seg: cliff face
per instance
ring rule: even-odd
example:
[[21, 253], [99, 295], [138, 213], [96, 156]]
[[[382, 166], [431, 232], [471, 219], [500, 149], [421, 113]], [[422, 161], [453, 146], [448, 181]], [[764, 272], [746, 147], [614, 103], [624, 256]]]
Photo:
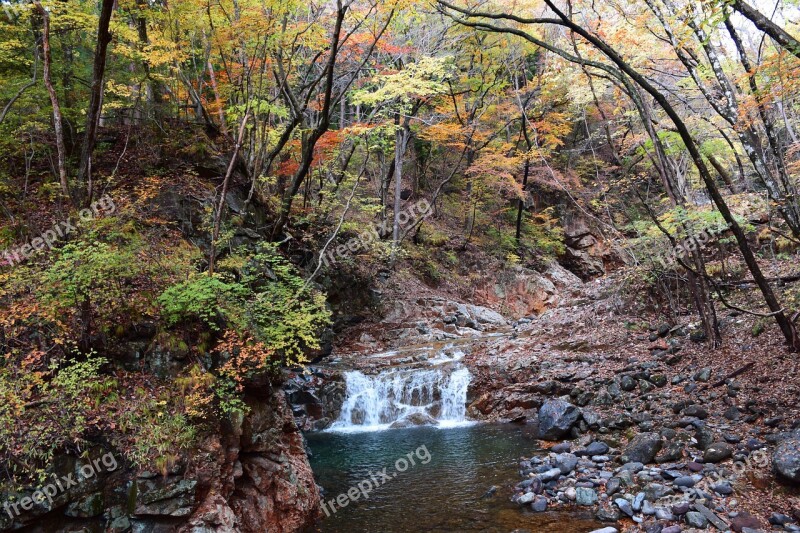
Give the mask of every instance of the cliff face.
[[[245, 398], [251, 411], [233, 427], [229, 425], [208, 434], [197, 449], [181, 458], [167, 476], [144, 471], [125, 470], [123, 465], [110, 474], [102, 472], [90, 482], [79, 483], [53, 501], [52, 505], [45, 501], [11, 520], [8, 515], [0, 519], [0, 530], [27, 529], [31, 531], [66, 532], [83, 528], [121, 533], [131, 531], [161, 532], [172, 531], [191, 533], [265, 532], [286, 533], [301, 531], [313, 524], [319, 513], [319, 493], [304, 449], [303, 438], [295, 423], [283, 391], [278, 388], [267, 387], [264, 394]], [[79, 472], [83, 460], [65, 456], [59, 458], [60, 475]]]

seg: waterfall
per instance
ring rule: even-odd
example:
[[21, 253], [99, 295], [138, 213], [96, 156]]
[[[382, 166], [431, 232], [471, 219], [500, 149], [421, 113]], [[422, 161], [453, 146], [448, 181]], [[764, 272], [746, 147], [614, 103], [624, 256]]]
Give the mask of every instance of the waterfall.
[[336, 431], [365, 431], [422, 425], [452, 426], [466, 424], [466, 411], [467, 391], [471, 378], [469, 370], [460, 363], [451, 361], [433, 367], [389, 369], [373, 375], [368, 375], [358, 371], [345, 372], [346, 393], [339, 418], [329, 429]]

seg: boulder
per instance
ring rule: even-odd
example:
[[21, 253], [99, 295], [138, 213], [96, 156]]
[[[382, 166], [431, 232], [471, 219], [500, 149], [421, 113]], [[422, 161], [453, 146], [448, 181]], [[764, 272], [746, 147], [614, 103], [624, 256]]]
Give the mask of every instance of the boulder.
[[783, 440], [778, 446], [773, 455], [773, 466], [776, 473], [788, 480], [795, 482], [800, 482], [800, 436], [796, 436], [791, 438]]
[[570, 403], [560, 399], [548, 400], [540, 409], [538, 416], [538, 430], [539, 438], [546, 440], [556, 440], [567, 435], [580, 417], [580, 410]]
[[623, 462], [636, 462], [645, 464], [653, 462], [657, 453], [659, 452], [662, 446], [661, 436], [657, 433], [642, 433], [635, 436], [624, 450], [622, 457]]

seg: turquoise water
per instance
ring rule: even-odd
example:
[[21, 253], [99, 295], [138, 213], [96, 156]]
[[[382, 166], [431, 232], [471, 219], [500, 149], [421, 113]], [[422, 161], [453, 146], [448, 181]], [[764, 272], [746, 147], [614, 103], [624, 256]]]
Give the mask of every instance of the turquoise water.
[[[306, 435], [312, 453], [311, 462], [318, 483], [325, 491], [323, 496], [329, 515], [318, 524], [317, 531], [331, 533], [482, 532], [507, 533], [513, 531], [568, 533], [587, 533], [602, 526], [586, 515], [558, 512], [536, 514], [509, 501], [513, 485], [520, 480], [517, 472], [519, 457], [535, 453], [535, 440], [526, 426], [478, 424], [470, 426], [441, 429], [427, 427], [356, 433], [318, 433]], [[484, 497], [491, 486], [498, 486], [495, 496]], [[329, 504], [338, 497], [345, 505]]]

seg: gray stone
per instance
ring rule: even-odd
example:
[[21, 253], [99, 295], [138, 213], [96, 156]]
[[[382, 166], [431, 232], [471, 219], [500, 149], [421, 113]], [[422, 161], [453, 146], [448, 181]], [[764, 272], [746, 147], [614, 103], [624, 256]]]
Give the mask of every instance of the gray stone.
[[672, 512], [677, 515], [682, 515], [686, 514], [689, 510], [690, 506], [689, 502], [680, 502], [672, 506]]
[[706, 529], [708, 525], [708, 521], [704, 515], [699, 512], [691, 511], [686, 514], [685, 519], [687, 524], [692, 527], [699, 529]]
[[689, 405], [684, 411], [684, 415], [701, 419], [705, 419], [708, 417], [708, 413], [705, 409], [698, 405]]
[[800, 482], [800, 437], [795, 436], [784, 440], [779, 444], [774, 453], [773, 458], [773, 465], [775, 472], [788, 480], [795, 482]]
[[690, 476], [682, 476], [674, 480], [674, 485], [680, 487], [692, 488], [695, 484], [695, 479]]
[[703, 458], [706, 463], [717, 463], [730, 458], [735, 450], [730, 444], [723, 442], [717, 442], [712, 444], [705, 450]]
[[582, 487], [578, 487], [576, 490], [576, 504], [584, 506], [589, 506], [593, 505], [598, 502], [598, 497], [597, 493], [594, 489]]
[[659, 520], [670, 521], [674, 519], [673, 513], [669, 510], [664, 508], [657, 508], [655, 514], [656, 518]]
[[166, 478], [158, 478], [153, 480], [136, 480], [137, 494], [134, 514], [138, 516], [158, 516], [185, 517], [190, 515], [195, 506], [197, 480]]
[[563, 437], [569, 433], [572, 428], [577, 422], [581, 414], [579, 409], [573, 405], [561, 399], [549, 400], [543, 404], [538, 413], [539, 433], [539, 438], [546, 440], [556, 440]]
[[646, 498], [645, 492], [639, 492], [634, 499], [632, 503], [632, 507], [634, 511], [638, 512], [642, 510], [643, 503]]
[[727, 496], [732, 495], [734, 491], [731, 485], [727, 482], [723, 482], [713, 486], [712, 490], [718, 494], [723, 496]]
[[634, 390], [636, 386], [636, 380], [632, 376], [628, 375], [623, 375], [620, 379], [620, 388], [624, 391], [629, 392]]
[[560, 470], [562, 474], [568, 474], [574, 470], [578, 463], [578, 458], [576, 455], [568, 453], [564, 453], [556, 456], [555, 461], [555, 466]]
[[606, 494], [611, 496], [620, 490], [621, 482], [620, 478], [615, 477], [611, 477], [613, 478], [609, 479], [606, 485]]
[[546, 511], [548, 505], [548, 501], [546, 497], [542, 496], [537, 496], [531, 505], [532, 510], [535, 512], [542, 512]]
[[655, 508], [652, 503], [648, 500], [644, 500], [641, 511], [643, 515], [650, 516], [654, 515], [656, 511]]
[[595, 456], [607, 454], [610, 449], [608, 445], [603, 442], [595, 441], [590, 444], [583, 450], [577, 453], [577, 455], [588, 456]]
[[529, 504], [529, 503], [533, 502], [536, 495], [532, 492], [529, 492], [522, 495], [517, 499], [517, 503], [521, 505]]
[[614, 501], [615, 505], [625, 514], [630, 517], [634, 517], [634, 512], [631, 505], [629, 501], [624, 498], [616, 498]]
[[714, 513], [709, 509], [703, 505], [699, 503], [695, 503], [694, 507], [696, 511], [700, 513], [712, 524], [721, 531], [727, 531], [729, 526], [723, 521]]
[[662, 443], [660, 434], [656, 433], [642, 433], [637, 435], [633, 438], [625, 449], [622, 458], [623, 462], [637, 462], [646, 464], [654, 461], [656, 455], [661, 449]]
[[557, 479], [561, 476], [562, 472], [559, 468], [553, 468], [541, 473], [537, 475], [543, 482], [545, 482]]

